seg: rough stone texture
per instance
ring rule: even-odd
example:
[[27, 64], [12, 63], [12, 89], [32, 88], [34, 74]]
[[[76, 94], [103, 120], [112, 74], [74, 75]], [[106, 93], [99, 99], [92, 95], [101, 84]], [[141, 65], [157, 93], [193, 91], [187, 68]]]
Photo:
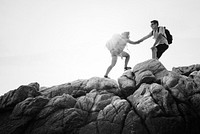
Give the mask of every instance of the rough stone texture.
[[195, 71], [199, 71], [200, 69], [200, 64], [195, 64], [197, 65], [186, 66], [178, 67], [174, 67], [173, 66], [172, 71], [182, 75], [189, 76], [189, 74]]
[[60, 95], [64, 94], [62, 93], [69, 94], [75, 97], [79, 97], [86, 94], [87, 93], [94, 89], [101, 90], [107, 90], [109, 92], [113, 93], [118, 94], [119, 90], [118, 84], [115, 80], [102, 78], [98, 77], [93, 77], [87, 80], [82, 80], [84, 79], [78, 80], [64, 84], [42, 89], [41, 92], [44, 96], [48, 96], [48, 97], [52, 98], [59, 95]]
[[131, 94], [136, 90], [136, 85], [134, 73], [130, 70], [129, 70], [125, 72], [124, 72], [121, 77], [118, 78], [118, 80], [119, 86], [121, 91], [120, 92], [122, 97], [126, 97], [125, 98]]
[[6, 110], [13, 109], [15, 105], [29, 97], [35, 97], [40, 95], [40, 92], [38, 92], [39, 88], [39, 84], [37, 83], [32, 83], [28, 85], [23, 85], [18, 88], [18, 89], [10, 91], [2, 96], [1, 98], [0, 96], [0, 111], [4, 111]]
[[78, 80], [64, 84], [51, 87], [44, 87], [40, 88], [38, 83], [32, 83], [28, 85], [24, 85], [1, 96], [0, 97], [0, 134], [175, 134], [179, 133], [186, 134], [200, 134], [200, 73], [198, 64], [187, 67], [174, 68], [170, 71], [166, 70], [164, 66], [157, 60], [151, 59], [138, 64], [131, 70], [126, 71], [118, 79], [118, 81], [98, 77], [94, 77], [84, 80]]
[[134, 65], [133, 72], [135, 75], [136, 86], [140, 86], [140, 84], [145, 83], [150, 83], [158, 81], [161, 81], [159, 80], [163, 78], [162, 77], [166, 75], [168, 72], [164, 66], [163, 67], [162, 63], [157, 60], [151, 59], [146, 61], [145, 61], [136, 65], [135, 67]]

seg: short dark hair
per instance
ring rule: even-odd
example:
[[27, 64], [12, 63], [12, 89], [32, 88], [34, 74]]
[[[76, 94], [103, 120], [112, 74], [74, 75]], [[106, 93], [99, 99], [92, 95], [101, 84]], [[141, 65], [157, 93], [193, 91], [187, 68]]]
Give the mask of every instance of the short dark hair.
[[152, 20], [151, 23], [159, 25], [159, 22], [156, 20]]

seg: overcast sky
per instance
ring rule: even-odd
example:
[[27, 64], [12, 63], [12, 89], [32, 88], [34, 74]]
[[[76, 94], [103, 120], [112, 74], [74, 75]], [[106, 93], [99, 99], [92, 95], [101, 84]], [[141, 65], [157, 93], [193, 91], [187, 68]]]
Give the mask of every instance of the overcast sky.
[[[172, 70], [172, 67], [185, 66], [196, 64], [200, 64], [199, 44], [200, 36], [200, 0], [0, 0], [0, 95], [17, 88], [21, 85], [26, 85], [33, 82], [38, 82], [42, 88], [44, 86], [48, 87], [65, 83], [80, 79], [88, 79], [94, 76], [103, 77], [111, 59], [109, 51], [105, 47], [106, 41], [114, 34], [126, 31], [130, 31], [130, 36], [131, 40], [135, 41], [148, 34], [151, 30], [150, 25], [150, 21], [154, 19], [159, 20], [161, 26], [166, 26], [170, 31], [174, 38], [173, 43], [160, 59], [162, 63], [168, 70]], [[137, 45], [128, 45], [128, 49], [131, 56], [129, 66], [133, 67], [137, 64], [151, 58], [151, 48], [154, 40], [151, 38]], [[124, 61], [119, 58], [115, 68], [111, 71], [109, 76], [116, 80], [120, 77], [123, 72]]]

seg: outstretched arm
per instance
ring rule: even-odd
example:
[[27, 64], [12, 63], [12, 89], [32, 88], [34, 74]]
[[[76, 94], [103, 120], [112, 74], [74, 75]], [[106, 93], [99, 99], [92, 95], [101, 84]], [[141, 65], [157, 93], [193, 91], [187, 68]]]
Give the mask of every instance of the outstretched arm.
[[132, 44], [138, 44], [144, 40], [152, 36], [153, 35], [148, 35], [146, 36], [141, 39], [137, 41], [132, 41], [129, 39], [125, 40], [129, 43]]
[[151, 31], [149, 34], [137, 41], [135, 41], [139, 43], [151, 37], [152, 35], [153, 37], [153, 33]]
[[130, 40], [129, 38], [127, 41], [127, 42], [131, 44], [139, 44], [141, 42], [135, 41], [135, 42]]

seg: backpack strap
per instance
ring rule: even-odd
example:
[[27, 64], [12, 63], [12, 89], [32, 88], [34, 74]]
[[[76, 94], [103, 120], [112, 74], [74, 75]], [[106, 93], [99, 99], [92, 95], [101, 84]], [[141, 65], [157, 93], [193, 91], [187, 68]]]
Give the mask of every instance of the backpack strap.
[[[157, 31], [159, 32], [160, 27], [158, 27]], [[152, 34], [153, 36], [154, 32], [152, 29]], [[156, 32], [156, 31], [155, 30], [155, 32]]]
[[[162, 35], [165, 38], [167, 39], [167, 37], [165, 36], [167, 34], [165, 32], [166, 27], [162, 27], [164, 29], [164, 33]], [[159, 32], [159, 30], [161, 27], [158, 27], [158, 32]], [[164, 35], [165, 34], [165, 35]]]
[[164, 27], [164, 32], [166, 36], [163, 35], [163, 37], [167, 39], [167, 36], [165, 30], [166, 32], [166, 27]]

